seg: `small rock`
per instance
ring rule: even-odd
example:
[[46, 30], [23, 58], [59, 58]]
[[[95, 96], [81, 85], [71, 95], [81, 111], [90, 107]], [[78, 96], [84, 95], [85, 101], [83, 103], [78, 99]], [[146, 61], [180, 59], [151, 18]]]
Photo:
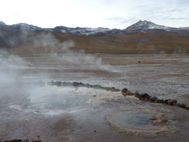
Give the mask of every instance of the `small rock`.
[[123, 96], [130, 96], [135, 95], [126, 88], [123, 88], [125, 89], [121, 89], [123, 90], [121, 91]]
[[177, 101], [176, 100], [168, 99], [167, 104], [169, 105], [173, 105], [177, 103]]
[[135, 97], [139, 98], [140, 100], [149, 101], [150, 97], [147, 93], [142, 94], [136, 93], [135, 92]]
[[185, 108], [187, 106], [184, 104], [177, 104], [178, 107]]
[[11, 140], [6, 140], [3, 142], [22, 142], [22, 140], [20, 139], [15, 139]]
[[161, 99], [157, 99], [157, 103], [164, 103], [164, 100]]
[[168, 104], [168, 99], [164, 100], [164, 103], [167, 104]]
[[143, 99], [144, 97], [147, 102], [150, 98], [150, 94], [149, 96], [147, 93], [145, 93], [142, 95]]
[[150, 100], [151, 102], [155, 102], [159, 99], [156, 97], [151, 97]]

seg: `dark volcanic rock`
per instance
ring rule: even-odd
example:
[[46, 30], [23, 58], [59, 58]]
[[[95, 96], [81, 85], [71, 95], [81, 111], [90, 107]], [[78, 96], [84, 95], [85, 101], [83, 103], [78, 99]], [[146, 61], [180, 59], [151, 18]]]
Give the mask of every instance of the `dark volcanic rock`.
[[83, 87], [97, 89], [102, 89], [103, 90], [115, 92], [119, 92], [120, 90], [120, 89], [113, 87], [106, 87], [99, 85], [94, 85], [86, 83], [78, 82], [68, 82], [56, 81], [52, 81], [48, 84], [57, 86], [60, 87], [64, 86], [63, 87], [67, 86], [70, 87], [74, 87], [78, 88], [79, 87]]
[[178, 102], [177, 106], [179, 107], [184, 108], [187, 106], [184, 104], [180, 104]]
[[150, 100], [150, 102], [157, 102], [158, 98], [156, 97], [151, 97]]
[[[181, 104], [177, 103], [177, 100], [173, 99], [168, 99], [162, 100], [164, 99], [158, 99], [158, 98], [154, 96], [150, 96], [149, 94], [145, 93], [139, 94], [141, 93], [136, 92], [134, 93], [130, 91], [126, 88], [124, 88], [121, 90], [120, 89], [113, 87], [107, 87], [99, 85], [94, 85], [86, 83], [78, 82], [69, 82], [55, 81], [51, 81], [50, 84], [52, 85], [61, 86], [59, 87], [64, 86], [62, 87], [68, 86], [77, 87], [75, 88], [79, 87], [83, 87], [96, 89], [100, 89], [113, 92], [120, 92], [120, 90], [123, 96], [134, 96], [140, 100], [145, 101], [146, 101], [154, 103], [159, 103], [169, 105], [180, 107], [185, 109], [189, 110], [189, 106], [188, 108], [185, 104]], [[93, 96], [96, 97], [96, 96], [97, 95]]]
[[157, 103], [164, 103], [164, 100], [160, 99], [159, 100], [158, 98]]
[[167, 104], [169, 105], [173, 105], [177, 103], [177, 101], [172, 99], [168, 99]]
[[126, 88], [123, 88], [125, 89], [121, 89], [123, 90], [121, 91], [123, 96], [133, 96], [135, 94], [131, 92]]
[[3, 142], [22, 142], [24, 141], [20, 139], [17, 139], [13, 140], [6, 140]]
[[137, 91], [135, 94], [135, 97], [139, 98], [141, 100], [145, 101], [149, 101], [150, 99], [150, 95], [146, 94], [148, 93], [139, 94]]
[[[2, 141], [2, 142], [42, 142], [41, 140], [32, 140], [32, 141], [29, 141], [27, 138], [26, 140], [22, 140], [22, 139], [12, 139], [12, 140], [5, 140], [5, 141]], [[0, 142], [1, 142], [1, 141]]]

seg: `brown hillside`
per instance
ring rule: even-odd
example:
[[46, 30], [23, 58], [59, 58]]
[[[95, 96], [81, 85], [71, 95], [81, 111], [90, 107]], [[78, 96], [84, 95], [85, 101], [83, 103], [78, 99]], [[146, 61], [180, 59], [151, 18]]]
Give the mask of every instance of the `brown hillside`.
[[54, 34], [60, 41], [64, 41], [69, 39], [73, 40], [76, 44], [76, 49], [83, 49], [87, 52], [92, 53], [117, 53], [121, 54], [126, 53], [175, 53], [189, 53], [189, 34], [184, 33], [180, 33], [156, 32], [149, 32], [145, 33], [140, 33], [125, 35], [126, 34], [109, 35], [93, 36], [88, 36], [82, 35], [78, 36], [69, 34], [56, 33]]

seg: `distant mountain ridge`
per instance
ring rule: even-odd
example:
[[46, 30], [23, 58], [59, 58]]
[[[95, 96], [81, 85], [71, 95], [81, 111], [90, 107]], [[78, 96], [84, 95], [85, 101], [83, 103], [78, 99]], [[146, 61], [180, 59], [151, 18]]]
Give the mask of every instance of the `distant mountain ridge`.
[[119, 29], [112, 29], [100, 27], [96, 28], [90, 28], [78, 27], [74, 28], [62, 26], [57, 26], [54, 28], [43, 28], [39, 27], [24, 23], [15, 24], [11, 25], [6, 25], [4, 22], [0, 21], [0, 26], [6, 26], [13, 29], [13, 30], [17, 30], [34, 31], [38, 31], [55, 32], [59, 32], [72, 34], [81, 35], [89, 35], [108, 34], [116, 34], [120, 33], [124, 34], [125, 33], [144, 32], [152, 30], [172, 31], [177, 31], [181, 30], [182, 31], [184, 30], [189, 31], [189, 27], [178, 28], [170, 27], [165, 26], [156, 24], [152, 22], [144, 20], [141, 20], [137, 22], [123, 30]]
[[[63, 26], [58, 26], [54, 28], [43, 28], [23, 23], [11, 25], [7, 25], [3, 22], [0, 22], [0, 48], [5, 48], [11, 50], [20, 50], [20, 52], [27, 51], [26, 53], [28, 53], [36, 51], [37, 53], [42, 51], [46, 52], [44, 46], [48, 46], [48, 49], [56, 50], [56, 45], [55, 48], [51, 42], [53, 42], [52, 38], [61, 43], [68, 40], [72, 40], [75, 44], [75, 48], [84, 50], [89, 53], [100, 53], [123, 54], [131, 54], [146, 53], [144, 54], [153, 53], [189, 53], [189, 28], [187, 27], [180, 28], [168, 27], [161, 25], [156, 24], [152, 22], [146, 20], [142, 21], [141, 20], [136, 23], [122, 30], [120, 29], [96, 28], [80, 28], [82, 27], [71, 28]], [[38, 48], [36, 48], [36, 43], [38, 43]]]

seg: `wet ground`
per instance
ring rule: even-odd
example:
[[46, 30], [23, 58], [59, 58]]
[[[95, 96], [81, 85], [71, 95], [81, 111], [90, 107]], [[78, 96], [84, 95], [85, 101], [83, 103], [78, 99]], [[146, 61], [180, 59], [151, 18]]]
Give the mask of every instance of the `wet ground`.
[[[63, 87], [53, 86], [48, 82], [57, 80], [73, 82], [75, 81], [92, 84], [98, 84], [105, 87], [115, 87], [121, 89], [125, 87], [134, 92], [137, 91], [141, 93], [148, 93], [152, 96], [156, 96], [165, 99], [167, 98], [176, 99], [180, 102], [189, 105], [189, 55], [119, 55], [101, 54], [91, 55], [86, 57], [69, 57], [65, 55], [49, 54], [36, 55], [15, 57], [10, 56], [2, 57], [1, 63], [1, 81], [0, 85], [2, 92], [1, 98], [0, 119], [0, 139], [4, 140], [8, 139], [23, 138], [34, 139], [40, 136], [40, 139], [45, 142], [94, 142], [113, 142], [115, 141], [122, 142], [126, 141], [131, 142], [152, 142], [168, 141], [175, 142], [188, 142], [189, 120], [189, 112], [183, 109], [174, 107], [140, 101], [134, 97], [123, 97], [120, 92], [113, 92], [90, 88], [80, 87], [76, 88], [71, 86]], [[152, 119], [159, 114], [164, 115], [167, 122], [159, 125], [154, 125]], [[6, 65], [3, 69], [2, 65]]]

